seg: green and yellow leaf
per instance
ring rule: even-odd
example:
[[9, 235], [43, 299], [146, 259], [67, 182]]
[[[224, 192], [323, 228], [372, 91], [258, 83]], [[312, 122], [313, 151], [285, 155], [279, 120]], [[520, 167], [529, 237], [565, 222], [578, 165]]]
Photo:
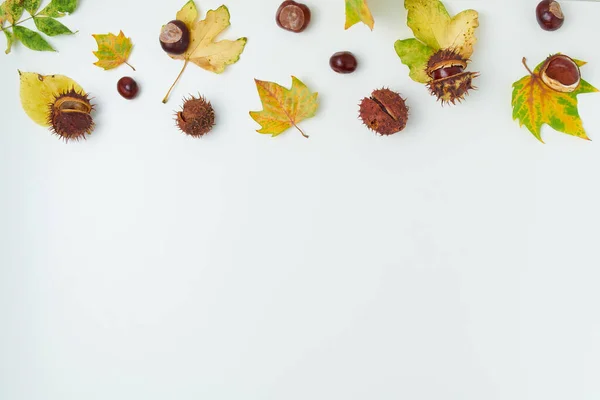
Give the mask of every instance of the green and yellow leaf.
[[49, 43], [38, 33], [27, 28], [20, 26], [13, 26], [13, 33], [16, 38], [28, 48], [32, 50], [39, 51], [55, 51]]
[[24, 0], [6, 0], [3, 5], [6, 21], [12, 24], [18, 22], [22, 15], [24, 10]]
[[73, 32], [68, 28], [60, 22], [50, 17], [34, 17], [34, 22], [39, 31], [49, 36], [54, 36], [68, 34], [73, 34]]
[[262, 102], [263, 110], [255, 112], [250, 112], [250, 116], [262, 126], [257, 132], [264, 134], [270, 134], [274, 137], [277, 136], [293, 126], [299, 130], [303, 136], [308, 137], [297, 125], [301, 121], [315, 116], [318, 108], [318, 93], [311, 92], [305, 84], [295, 77], [292, 77], [292, 86], [290, 90], [275, 83], [266, 81], [255, 80], [258, 92]]
[[395, 44], [395, 49], [403, 64], [407, 65], [410, 70], [409, 76], [416, 82], [427, 83], [430, 79], [426, 72], [427, 65], [428, 61], [435, 52], [436, 51], [416, 39], [397, 40]]
[[374, 27], [374, 19], [369, 8], [366, 0], [345, 0], [346, 21], [345, 25], [345, 29], [348, 29], [357, 23], [362, 22], [368, 26], [372, 30]]
[[6, 37], [7, 41], [7, 47], [5, 51], [5, 54], [9, 54], [11, 52], [13, 41], [14, 43], [14, 37], [12, 33], [8, 30], [5, 30], [3, 31]]
[[75, 11], [78, 5], [78, 0], [52, 0], [40, 13], [39, 15], [53, 17], [53, 18], [62, 17]]
[[438, 0], [405, 0], [405, 7], [408, 11], [407, 23], [414, 33], [415, 37], [434, 50], [447, 49], [454, 49], [467, 60], [473, 54], [473, 47], [476, 41], [475, 33], [476, 29], [479, 25], [478, 20], [478, 13], [474, 10], [466, 10], [451, 18], [443, 3]]
[[24, 0], [24, 8], [29, 14], [34, 15], [39, 8], [41, 4], [42, 0]]
[[127, 62], [133, 47], [131, 39], [126, 37], [125, 36], [121, 30], [118, 36], [111, 33], [107, 34], [96, 34], [92, 35], [95, 39], [98, 45], [98, 50], [92, 53], [99, 59], [94, 64], [106, 70], [109, 70], [117, 67], [125, 63], [135, 70], [136, 69]]
[[19, 71], [20, 79], [20, 95], [22, 107], [28, 116], [36, 123], [43, 126], [50, 126], [49, 119], [49, 105], [53, 103], [56, 96], [73, 89], [80, 93], [85, 94], [81, 86], [71, 79], [62, 75], [52, 75], [44, 76], [37, 73]]
[[[562, 93], [554, 90], [547, 86], [541, 79], [539, 72], [543, 63], [540, 63], [533, 72], [513, 84], [512, 102], [513, 112], [513, 119], [518, 121], [520, 126], [524, 126], [542, 143], [541, 132], [542, 125], [546, 124], [558, 131], [584, 139], [589, 140], [582, 123], [578, 110], [578, 104], [577, 95], [587, 93], [598, 92], [598, 90], [587, 82], [582, 79], [579, 87], [571, 93]], [[585, 62], [575, 60], [578, 65], [583, 66]]]

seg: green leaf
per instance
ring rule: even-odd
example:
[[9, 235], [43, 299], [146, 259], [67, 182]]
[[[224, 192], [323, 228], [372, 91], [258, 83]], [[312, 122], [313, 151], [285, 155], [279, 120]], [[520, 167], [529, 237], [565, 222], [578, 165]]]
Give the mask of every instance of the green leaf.
[[71, 30], [64, 25], [58, 21], [52, 18], [48, 17], [35, 17], [34, 22], [39, 31], [49, 36], [54, 36], [68, 34], [74, 34]]
[[14, 37], [10, 31], [9, 30], [5, 30], [3, 31], [7, 39], [7, 49], [5, 50], [5, 54], [9, 54], [11, 51], [12, 45], [14, 42]]
[[24, 0], [24, 7], [27, 12], [32, 15], [36, 14], [35, 13], [39, 8], [41, 4], [42, 0]]
[[416, 82], [425, 83], [430, 82], [430, 77], [427, 75], [426, 70], [428, 61], [435, 52], [435, 50], [415, 39], [408, 39], [404, 40], [398, 40], [395, 44], [395, 49], [403, 64], [407, 65], [410, 70], [409, 76]]
[[56, 18], [58, 17], [62, 17], [66, 14], [70, 14], [74, 12], [78, 4], [78, 0], [53, 0], [39, 13], [42, 15]]
[[15, 37], [23, 43], [27, 48], [38, 51], [55, 51], [46, 41], [40, 34], [24, 27], [20, 26], [14, 26], [13, 29]]
[[22, 15], [24, 10], [23, 6], [24, 0], [7, 0], [4, 4], [4, 8], [6, 15], [6, 20], [11, 24], [18, 22]]

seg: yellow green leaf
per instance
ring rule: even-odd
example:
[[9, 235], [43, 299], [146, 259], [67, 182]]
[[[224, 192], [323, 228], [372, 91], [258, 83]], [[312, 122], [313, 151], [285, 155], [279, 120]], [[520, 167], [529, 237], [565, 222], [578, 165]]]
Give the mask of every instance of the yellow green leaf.
[[45, 76], [37, 73], [19, 71], [20, 77], [20, 95], [22, 107], [28, 116], [36, 123], [43, 126], [50, 126], [49, 122], [49, 105], [52, 104], [57, 96], [72, 89], [85, 95], [85, 93], [79, 84], [73, 80], [63, 75], [49, 75]]
[[473, 10], [466, 10], [458, 14], [452, 18], [441, 1], [437, 0], [405, 0], [405, 7], [408, 11], [407, 21], [408, 25], [412, 30], [416, 38], [418, 39], [434, 50], [447, 49], [455, 49], [463, 58], [469, 59], [473, 52], [473, 47], [476, 41], [475, 32], [479, 24], [477, 11]]
[[14, 24], [19, 21], [23, 13], [24, 9], [24, 0], [6, 0], [2, 5], [5, 16], [4, 17], [10, 24]]
[[[589, 140], [582, 123], [578, 110], [578, 104], [577, 95], [587, 93], [598, 92], [598, 90], [587, 82], [582, 79], [579, 87], [571, 93], [564, 93], [553, 90], [542, 81], [539, 72], [542, 62], [528, 75], [513, 84], [512, 103], [514, 120], [518, 120], [520, 126], [524, 126], [542, 143], [541, 132], [542, 125], [546, 124], [558, 131], [584, 139]], [[583, 66], [585, 62], [575, 60], [578, 65]]]
[[125, 37], [125, 36], [121, 30], [118, 36], [111, 33], [105, 34], [96, 34], [92, 35], [95, 39], [98, 45], [98, 50], [92, 53], [99, 59], [94, 64], [106, 70], [116, 68], [124, 63], [131, 67], [134, 71], [136, 69], [127, 62], [131, 52], [133, 45], [130, 38]]
[[409, 76], [416, 82], [425, 83], [429, 82], [430, 78], [427, 74], [426, 71], [428, 61], [435, 52], [434, 50], [416, 39], [407, 39], [403, 40], [398, 40], [395, 44], [395, 49], [403, 64], [407, 65], [410, 70]]
[[193, 25], [198, 18], [198, 11], [196, 6], [193, 0], [189, 0], [185, 5], [176, 15], [176, 19], [181, 21], [185, 23], [190, 31], [193, 29]]
[[296, 125], [301, 121], [315, 116], [318, 106], [318, 93], [314, 93], [309, 90], [307, 86], [298, 79], [292, 76], [292, 86], [290, 90], [275, 83], [266, 81], [255, 80], [259, 95], [261, 99], [263, 110], [255, 112], [250, 112], [250, 116], [262, 126], [257, 132], [264, 134], [270, 134], [274, 137], [282, 133], [291, 127], [297, 128], [304, 137], [309, 137]]
[[349, 29], [349, 28], [357, 23], [362, 22], [368, 26], [372, 30], [374, 26], [374, 20], [367, 3], [367, 0], [345, 0], [346, 12], [346, 18], [345, 29]]
[[190, 43], [186, 52], [180, 55], [169, 54], [174, 59], [184, 60], [184, 64], [182, 70], [176, 80], [163, 100], [163, 104], [167, 102], [171, 91], [182, 75], [188, 64], [191, 62], [204, 69], [218, 74], [223, 73], [227, 66], [237, 62], [246, 45], [247, 38], [243, 37], [233, 41], [229, 40], [215, 41], [218, 35], [230, 26], [230, 14], [228, 8], [224, 5], [215, 10], [209, 10], [204, 20], [197, 21], [198, 15], [194, 2], [191, 0], [178, 12], [177, 17], [182, 16], [190, 27]]

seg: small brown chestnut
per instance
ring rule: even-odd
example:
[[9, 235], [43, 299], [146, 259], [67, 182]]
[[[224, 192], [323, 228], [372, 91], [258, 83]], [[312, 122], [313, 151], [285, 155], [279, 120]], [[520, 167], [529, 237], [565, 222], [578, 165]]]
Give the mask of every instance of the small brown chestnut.
[[135, 98], [137, 96], [139, 89], [137, 82], [133, 78], [129, 77], [123, 77], [118, 81], [117, 85], [117, 89], [120, 95], [126, 99], [130, 100]]
[[189, 47], [190, 39], [190, 33], [188, 28], [184, 22], [179, 20], [172, 20], [164, 26], [162, 28], [159, 40], [164, 51], [168, 53], [177, 55], [185, 53]]
[[564, 16], [560, 5], [557, 1], [553, 0], [542, 0], [536, 8], [536, 12], [537, 20], [541, 28], [548, 31], [554, 31], [558, 29], [563, 25], [564, 21]]
[[338, 52], [332, 55], [330, 59], [330, 67], [336, 72], [342, 74], [348, 74], [354, 72], [357, 68], [358, 63], [354, 55], [351, 52], [345, 51], [343, 52]]
[[298, 33], [304, 31], [310, 22], [311, 18], [311, 13], [309, 8], [305, 5], [292, 0], [288, 0], [283, 2], [277, 10], [276, 19], [277, 24], [282, 28], [289, 31]]
[[540, 76], [542, 80], [547, 86], [556, 91], [567, 93], [573, 92], [579, 87], [581, 80], [581, 76], [579, 67], [575, 61], [566, 55], [556, 54], [547, 58], [540, 70]]

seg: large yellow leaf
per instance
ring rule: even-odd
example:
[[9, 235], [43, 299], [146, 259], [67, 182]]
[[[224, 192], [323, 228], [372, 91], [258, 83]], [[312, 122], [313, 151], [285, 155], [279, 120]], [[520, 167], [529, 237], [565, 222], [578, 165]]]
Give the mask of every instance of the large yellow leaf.
[[[571, 93], [563, 93], [553, 90], [544, 83], [539, 75], [541, 64], [532, 72], [513, 84], [512, 104], [513, 108], [513, 119], [518, 121], [520, 126], [525, 126], [536, 138], [542, 142], [541, 133], [541, 128], [545, 123], [558, 131], [584, 139], [589, 140], [584, 128], [578, 112], [578, 106], [577, 95], [585, 93], [599, 92], [598, 90], [587, 82], [582, 79], [579, 87]], [[585, 62], [574, 60], [579, 66], [583, 66]]]
[[112, 69], [117, 67], [124, 63], [131, 67], [134, 71], [136, 69], [127, 62], [131, 52], [133, 45], [130, 38], [125, 37], [125, 36], [121, 30], [118, 36], [111, 33], [107, 34], [96, 34], [92, 35], [98, 43], [98, 50], [92, 53], [99, 59], [94, 64], [106, 70]]
[[314, 116], [318, 108], [317, 93], [311, 92], [305, 84], [295, 77], [292, 77], [292, 86], [290, 90], [275, 83], [265, 81], [255, 80], [259, 95], [263, 106], [263, 110], [258, 112], [250, 112], [251, 117], [262, 126], [257, 132], [265, 134], [270, 134], [274, 137], [277, 136], [293, 126], [298, 129], [303, 136], [308, 137], [297, 125], [301, 121]]
[[192, 29], [194, 24], [198, 18], [198, 11], [196, 6], [193, 0], [189, 0], [180, 11], [176, 14], [176, 19], [181, 21], [185, 23], [188, 27], [188, 29]]
[[473, 54], [473, 46], [476, 42], [475, 31], [479, 24], [477, 11], [473, 10], [466, 10], [451, 18], [442, 2], [438, 0], [405, 0], [405, 7], [408, 11], [407, 24], [412, 29], [416, 38], [420, 40], [434, 50], [447, 49], [455, 49], [463, 58], [467, 59]]
[[20, 77], [20, 96], [23, 109], [32, 120], [42, 126], [50, 126], [49, 121], [49, 108], [57, 96], [73, 89], [78, 93], [85, 94], [80, 85], [70, 78], [62, 75], [52, 75], [44, 76], [37, 73], [19, 71]]
[[359, 22], [362, 22], [368, 26], [372, 30], [374, 26], [374, 20], [367, 3], [367, 0], [345, 0], [346, 10], [346, 18], [345, 29], [348, 29], [352, 26]]
[[229, 40], [215, 41], [218, 35], [230, 26], [230, 15], [227, 7], [223, 5], [216, 10], [209, 10], [204, 20], [197, 21], [198, 13], [194, 1], [190, 0], [177, 14], [177, 18], [184, 21], [190, 31], [190, 43], [186, 52], [180, 55], [169, 54], [174, 59], [185, 60], [184, 65], [177, 79], [163, 100], [166, 104], [171, 91], [190, 61], [191, 62], [206, 70], [219, 74], [223, 72], [227, 66], [237, 62], [246, 45], [247, 38], [243, 37], [233, 41]]

